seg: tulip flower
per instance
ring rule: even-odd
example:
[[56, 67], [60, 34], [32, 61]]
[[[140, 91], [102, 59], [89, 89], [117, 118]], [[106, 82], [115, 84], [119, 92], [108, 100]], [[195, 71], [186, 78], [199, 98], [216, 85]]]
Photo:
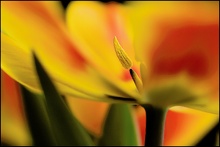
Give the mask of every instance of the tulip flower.
[[[98, 2], [73, 2], [68, 6], [65, 19], [63, 11], [58, 2], [5, 2], [1, 3], [2, 13], [1, 38], [2, 43], [1, 46], [2, 59], [1, 68], [14, 79], [25, 86], [33, 92], [40, 93], [41, 89], [37, 79], [32, 58], [32, 53], [35, 53], [61, 94], [71, 96], [106, 102], [114, 102], [137, 103], [144, 106], [152, 120], [147, 118], [150, 125], [156, 119], [163, 121], [166, 111], [173, 106], [182, 106], [213, 113], [218, 113], [219, 90], [218, 76], [219, 72], [218, 65], [219, 53], [218, 39], [219, 26], [218, 17], [218, 2], [129, 2], [123, 6], [116, 3], [103, 4]], [[164, 134], [158, 129], [159, 130], [150, 137], [155, 137], [159, 134]], [[160, 137], [157, 142], [161, 142]], [[158, 126], [162, 126], [158, 122]]]

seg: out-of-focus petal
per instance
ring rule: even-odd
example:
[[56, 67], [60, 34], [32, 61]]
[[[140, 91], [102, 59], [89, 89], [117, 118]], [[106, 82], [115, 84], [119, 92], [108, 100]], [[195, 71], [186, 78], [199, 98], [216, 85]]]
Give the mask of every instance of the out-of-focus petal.
[[[114, 36], [116, 36], [128, 55], [134, 60], [134, 52], [132, 46], [132, 39], [131, 28], [126, 10], [123, 6], [118, 4], [114, 2], [105, 4], [95, 1], [75, 1], [70, 3], [67, 9], [67, 24], [70, 30], [72, 37], [76, 42], [75, 42], [79, 47], [80, 51], [95, 67], [98, 71], [103, 74], [108, 81], [111, 81], [114, 85], [123, 90], [134, 96], [135, 87], [133, 83], [129, 74], [129, 71], [123, 68], [118, 59], [114, 50], [113, 41]], [[138, 65], [135, 61], [133, 69], [136, 70]]]
[[[27, 87], [31, 90], [35, 92], [39, 92], [39, 83], [38, 83], [36, 75], [35, 70], [32, 63], [31, 54], [26, 50], [21, 47], [18, 46], [11, 38], [6, 35], [2, 33], [1, 36], [1, 53], [2, 57], [1, 62], [1, 67], [10, 74], [13, 78]], [[79, 93], [76, 92], [77, 96], [79, 94], [79, 96], [84, 96]], [[58, 85], [63, 85], [58, 82]]]
[[178, 146], [183, 145], [194, 145], [198, 143], [218, 122], [219, 118], [219, 116], [215, 114], [212, 114], [196, 110], [183, 107], [173, 107], [169, 112], [167, 115], [166, 127], [165, 132], [165, 136], [164, 140], [165, 140], [164, 144], [167, 145], [174, 145]]
[[166, 1], [160, 2], [162, 1], [130, 1], [126, 3], [130, 10], [130, 14], [132, 21], [134, 37], [134, 45], [136, 53], [136, 59], [141, 61], [146, 60], [145, 55], [146, 52], [151, 51], [153, 45], [158, 44], [158, 42], [169, 29], [191, 24], [191, 25], [196, 24], [202, 25], [215, 24], [219, 22], [219, 2], [215, 1], [208, 2], [202, 1]]
[[[5, 1], [1, 3], [1, 18], [2, 20], [1, 31], [5, 33], [9, 36], [14, 39], [20, 44], [24, 46], [24, 48], [30, 51], [33, 50], [40, 55], [41, 60], [51, 62], [51, 58], [53, 59], [59, 55], [59, 59], [71, 61], [69, 64], [71, 64], [78, 68], [82, 68], [84, 63], [85, 63], [83, 57], [79, 56], [81, 55], [75, 51], [74, 46], [70, 41], [66, 32], [64, 28], [63, 18], [59, 15], [54, 15], [56, 14], [48, 5], [55, 3], [53, 2], [18, 2], [20, 1], [8, 2]], [[61, 63], [57, 64], [60, 65]]]
[[[92, 62], [98, 64], [97, 66], [102, 66], [102, 68], [111, 70], [114, 74], [118, 75], [121, 70], [123, 69], [120, 64], [114, 51], [113, 44], [113, 39], [115, 35], [118, 38], [125, 50], [131, 50], [131, 46], [127, 42], [129, 43], [128, 37], [129, 37], [125, 31], [125, 27], [120, 23], [124, 23], [123, 20], [120, 20], [122, 17], [120, 13], [115, 13], [122, 9], [121, 6], [114, 3], [104, 4], [100, 2], [96, 1], [74, 1], [69, 4], [67, 10], [67, 24], [70, 30], [72, 35], [76, 42], [80, 46], [82, 51], [87, 57]], [[116, 14], [120, 21], [117, 21], [113, 14], [112, 13]], [[118, 22], [119, 24], [115, 24]], [[121, 38], [123, 41], [121, 42]], [[118, 30], [118, 32], [115, 31]]]
[[[53, 71], [54, 76], [58, 77], [63, 74], [57, 70], [53, 70], [59, 67], [62, 72], [62, 68], [67, 70], [66, 62], [74, 67], [72, 70], [80, 70], [83, 66], [79, 64], [84, 64], [84, 59], [75, 51], [74, 47], [64, 30], [64, 26], [61, 15], [56, 15], [55, 8], [52, 8], [56, 2], [18, 2], [20, 1], [8, 2], [5, 1], [1, 3], [1, 18], [2, 20], [1, 31], [6, 34], [8, 38], [12, 39], [14, 41], [13, 45], [14, 47], [14, 43], [24, 50], [25, 50], [25, 54], [22, 56], [20, 56], [21, 49], [16, 50], [12, 49], [8, 46], [4, 46], [4, 43], [1, 47], [8, 52], [15, 52], [14, 54], [18, 56], [18, 61], [23, 59], [19, 58], [31, 58], [31, 51], [35, 52], [47, 68], [49, 72]], [[12, 68], [12, 65], [9, 66], [3, 62], [3, 68]], [[2, 56], [7, 59], [13, 61], [13, 58], [10, 58], [10, 56]], [[32, 62], [23, 62], [28, 66]], [[2, 42], [4, 42], [3, 37]]]
[[[173, 107], [168, 111], [165, 124], [164, 141], [164, 145], [167, 146], [192, 146], [199, 142], [207, 133], [207, 132], [211, 130], [214, 125], [218, 122], [219, 116], [217, 115], [204, 112], [187, 108], [181, 107]], [[146, 120], [145, 113], [144, 109], [140, 107], [140, 108], [137, 109], [137, 118], [139, 123], [139, 127], [140, 127], [143, 144], [144, 144], [145, 130], [145, 124]]]
[[[208, 25], [202, 26], [192, 25], [184, 27], [171, 31], [161, 43], [153, 50], [151, 55], [153, 56], [148, 57], [151, 59], [149, 65], [150, 71], [146, 81], [150, 86], [146, 86], [147, 91], [150, 91], [152, 87], [158, 87], [158, 85], [167, 85], [163, 87], [164, 89], [175, 85], [177, 90], [178, 88], [186, 91], [184, 92], [190, 94], [184, 98], [179, 95], [175, 95], [173, 98], [173, 104], [176, 104], [190, 107], [206, 111], [217, 113], [219, 108], [218, 104], [219, 98], [219, 58], [219, 28], [217, 23], [212, 25]], [[169, 93], [174, 95], [176, 91], [174, 90]], [[164, 99], [169, 99], [164, 94]], [[186, 102], [182, 102], [186, 99], [190, 101]]]
[[[34, 2], [5, 1], [1, 3], [1, 13], [2, 23], [1, 30], [4, 34], [1, 40], [2, 56], [3, 60], [1, 64], [3, 69], [11, 76], [23, 84], [32, 89], [39, 90], [38, 83], [33, 79], [36, 79], [35, 74], [31, 73], [34, 71], [31, 56], [32, 58], [32, 51], [34, 51], [43, 65], [51, 76], [63, 94], [69, 94], [78, 97], [96, 99], [104, 98], [107, 102], [109, 99], [104, 95], [115, 95], [123, 97], [128, 96], [116, 88], [113, 90], [109, 84], [100, 77], [93, 67], [76, 49], [76, 47], [73, 43], [65, 27], [63, 19], [59, 12], [55, 12], [55, 2], [42, 2], [44, 1]], [[25, 75], [24, 73], [30, 73]], [[26, 79], [31, 79], [30, 81]]]
[[73, 113], [82, 124], [93, 134], [99, 136], [102, 134], [102, 129], [105, 118], [109, 105], [108, 103], [98, 102], [89, 100], [79, 99], [81, 98], [66, 97], [67, 102], [69, 106]]
[[[219, 15], [219, 9], [218, 2], [130, 2], [129, 6], [134, 26], [134, 41], [137, 59], [145, 63], [145, 69], [144, 82], [146, 93], [146, 101], [149, 103], [153, 103], [161, 106], [164, 105], [180, 105], [214, 113], [219, 113], [219, 108], [218, 104], [219, 98], [219, 66]], [[167, 99], [165, 104], [163, 99]]]
[[12, 77], [19, 82], [23, 84], [30, 89], [35, 90], [33, 91], [38, 91], [37, 86], [38, 88], [38, 85], [34, 70], [35, 69], [31, 66], [32, 64], [31, 56], [28, 51], [21, 48], [9, 37], [3, 33], [1, 33], [1, 68], [6, 72]]
[[19, 93], [17, 85], [14, 80], [13, 80], [5, 73], [1, 70], [1, 141], [10, 145], [16, 145], [21, 146], [32, 145], [32, 141], [30, 133], [28, 127], [26, 123], [24, 114], [21, 101], [20, 93]]

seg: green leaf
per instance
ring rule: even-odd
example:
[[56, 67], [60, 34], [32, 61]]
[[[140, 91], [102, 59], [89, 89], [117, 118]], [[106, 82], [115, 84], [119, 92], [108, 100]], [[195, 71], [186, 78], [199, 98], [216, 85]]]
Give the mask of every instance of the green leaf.
[[135, 123], [134, 116], [132, 113], [132, 109], [131, 105], [127, 104], [112, 104], [109, 111], [105, 122], [103, 135], [100, 139], [99, 142], [99, 146], [135, 146], [140, 145], [138, 140], [139, 138], [137, 129], [137, 125]]
[[64, 101], [59, 94], [56, 89], [52, 82], [35, 55], [34, 54], [34, 59], [37, 72], [43, 90], [45, 95], [48, 111], [49, 117], [58, 145], [71, 146], [89, 146], [94, 145], [90, 137], [86, 131], [78, 121], [73, 115], [70, 110], [67, 106]]
[[30, 92], [24, 87], [21, 85], [20, 84], [22, 95], [24, 108], [26, 116], [26, 117], [33, 140], [33, 144], [37, 146], [52, 146], [57, 145], [55, 139], [50, 123], [47, 113], [45, 101], [44, 97], [39, 95], [36, 95]]

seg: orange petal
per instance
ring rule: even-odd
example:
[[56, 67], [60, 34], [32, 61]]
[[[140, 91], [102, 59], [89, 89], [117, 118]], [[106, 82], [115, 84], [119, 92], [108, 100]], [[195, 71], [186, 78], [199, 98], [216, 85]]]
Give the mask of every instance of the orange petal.
[[164, 145], [179, 146], [179, 145], [184, 146], [195, 145], [217, 124], [219, 117], [218, 115], [208, 113], [196, 110], [190, 109], [188, 109], [183, 107], [177, 108], [179, 107], [173, 107], [169, 112], [167, 115], [166, 127], [165, 132]]
[[[218, 67], [219, 51], [219, 26], [219, 9], [218, 2], [177, 2], [174, 1], [170, 2], [131, 2], [127, 4], [130, 9], [130, 14], [132, 18], [134, 26], [134, 34], [137, 59], [144, 62], [146, 67], [144, 81], [145, 89], [148, 97], [146, 101], [150, 103], [165, 105], [165, 103], [169, 105], [180, 105], [214, 113], [219, 113], [219, 108], [217, 104], [219, 100], [219, 81], [218, 75], [219, 71]], [[174, 94], [178, 91], [185, 91], [185, 97], [181, 94]], [[164, 98], [166, 101], [164, 104]], [[154, 93], [153, 95], [149, 93]]]
[[81, 98], [66, 97], [66, 99], [70, 108], [73, 113], [82, 124], [92, 133], [98, 136], [100, 136], [102, 133], [102, 128], [105, 118], [109, 105], [108, 103], [98, 102], [89, 100], [79, 99]]
[[2, 142], [7, 143], [10, 145], [17, 145], [21, 146], [32, 145], [32, 139], [28, 128], [25, 120], [25, 116], [23, 111], [21, 98], [18, 89], [16, 82], [12, 79], [5, 73], [1, 70], [1, 138]]
[[[186, 106], [212, 112], [218, 113], [218, 106], [214, 104], [219, 101], [218, 95], [219, 91], [218, 81], [219, 65], [219, 29], [218, 24], [214, 24], [210, 25], [191, 25], [172, 30], [170, 32], [160, 43], [156, 45], [157, 47], [152, 49], [149, 64], [150, 71], [148, 78], [146, 82], [153, 87], [156, 86], [165, 84], [169, 81], [173, 81], [173, 83], [179, 86], [187, 87], [190, 93], [196, 97], [191, 99], [194, 100], [188, 104], [183, 104]], [[178, 77], [182, 77], [185, 81], [177, 81]], [[145, 87], [149, 90], [150, 85]], [[198, 104], [202, 106], [194, 106]], [[176, 101], [178, 98], [176, 95]], [[213, 109], [215, 106], [216, 110]], [[165, 100], [167, 98], [164, 96]]]
[[[199, 141], [207, 134], [218, 121], [218, 115], [208, 113], [200, 111], [182, 107], [174, 107], [168, 111], [166, 118], [165, 126], [164, 139], [164, 145], [167, 146], [191, 146], [195, 145]], [[139, 124], [140, 129], [142, 138], [142, 142], [144, 145], [145, 131], [145, 123], [146, 121], [145, 112], [143, 108], [138, 108], [137, 111], [137, 117]]]
[[219, 52], [219, 47], [218, 43], [219, 39], [219, 28], [217, 23], [212, 25], [202, 26], [192, 25], [184, 27], [174, 30], [167, 35], [152, 52], [151, 61], [151, 66], [152, 70], [151, 71], [153, 76], [162, 75], [174, 75], [179, 73], [184, 70], [190, 76], [194, 78], [202, 78], [210, 76], [217, 71], [218, 66]]
[[137, 59], [142, 61], [146, 59], [145, 54], [146, 52], [151, 51], [152, 45], [157, 44], [166, 32], [168, 32], [170, 28], [180, 27], [184, 25], [195, 24], [206, 25], [215, 23], [215, 24], [219, 22], [219, 2], [215, 2], [211, 1], [212, 2], [202, 1], [162, 1], [164, 2], [158, 1], [131, 1], [127, 3], [128, 7], [130, 10], [130, 15], [132, 19], [133, 28], [134, 32], [134, 42]]

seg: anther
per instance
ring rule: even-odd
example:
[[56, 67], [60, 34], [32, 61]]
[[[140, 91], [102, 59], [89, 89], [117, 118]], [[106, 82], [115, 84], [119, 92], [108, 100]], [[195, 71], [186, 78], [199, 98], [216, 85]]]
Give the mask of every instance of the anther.
[[116, 54], [123, 67], [127, 69], [130, 69], [132, 65], [133, 64], [131, 60], [126, 53], [119, 43], [116, 37], [115, 36], [113, 41]]

